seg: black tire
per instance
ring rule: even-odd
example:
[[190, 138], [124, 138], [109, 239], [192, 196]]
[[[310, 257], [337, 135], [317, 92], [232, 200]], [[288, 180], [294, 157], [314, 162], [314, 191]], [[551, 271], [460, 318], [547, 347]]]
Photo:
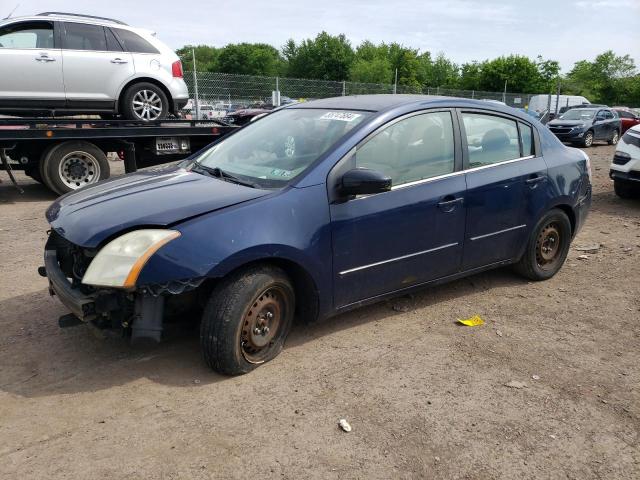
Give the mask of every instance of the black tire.
[[623, 199], [634, 199], [640, 197], [640, 187], [630, 183], [618, 180], [614, 180], [614, 188], [615, 194], [619, 197]]
[[[122, 113], [125, 119], [146, 122], [154, 121], [163, 119], [167, 117], [169, 112], [169, 102], [167, 97], [163, 90], [154, 84], [146, 82], [141, 82], [133, 85], [127, 88], [122, 97], [121, 108]], [[150, 113], [148, 118], [146, 118], [144, 111], [136, 111], [135, 108], [141, 107], [137, 103], [134, 107], [134, 102], [144, 101], [144, 98], [153, 99], [146, 102], [150, 107], [160, 108], [159, 111], [152, 109], [146, 110]]]
[[70, 141], [59, 144], [48, 151], [41, 160], [40, 171], [43, 183], [55, 192], [61, 195], [110, 177], [110, 167], [106, 155], [101, 150], [91, 143], [80, 141]]
[[619, 138], [619, 134], [618, 130], [614, 130], [611, 139], [608, 140], [608, 144], [611, 145], [616, 145], [618, 142]]
[[581, 146], [585, 148], [590, 148], [593, 144], [594, 139], [594, 135], [592, 131], [587, 131], [584, 136], [581, 143]]
[[515, 270], [520, 274], [531, 280], [539, 281], [551, 278], [560, 270], [566, 259], [570, 247], [572, 231], [570, 221], [565, 213], [558, 209], [552, 209], [540, 219], [532, 231], [524, 254], [515, 266]]
[[[213, 370], [226, 375], [235, 375], [247, 373], [264, 363], [276, 357], [281, 351], [292, 324], [295, 306], [295, 295], [290, 279], [280, 268], [269, 266], [255, 266], [235, 273], [224, 279], [213, 291], [203, 314], [201, 325], [200, 339], [204, 360]], [[262, 346], [258, 345], [262, 342], [266, 343]]]

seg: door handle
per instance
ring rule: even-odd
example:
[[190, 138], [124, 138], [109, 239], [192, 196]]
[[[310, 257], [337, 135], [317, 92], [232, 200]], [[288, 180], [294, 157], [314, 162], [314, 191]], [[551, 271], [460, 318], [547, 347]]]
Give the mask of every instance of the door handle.
[[449, 195], [443, 198], [437, 205], [440, 208], [446, 212], [450, 212], [454, 210], [457, 205], [463, 203], [463, 197], [454, 198], [453, 196]]
[[125, 64], [129, 62], [120, 58], [115, 58], [111, 60], [111, 63], [118, 64]]
[[55, 61], [55, 58], [52, 58], [45, 54], [41, 54], [40, 56], [36, 57], [35, 58], [36, 61], [45, 62], [51, 62]]
[[546, 176], [542, 175], [537, 175], [529, 178], [524, 182], [529, 185], [534, 185], [546, 179]]

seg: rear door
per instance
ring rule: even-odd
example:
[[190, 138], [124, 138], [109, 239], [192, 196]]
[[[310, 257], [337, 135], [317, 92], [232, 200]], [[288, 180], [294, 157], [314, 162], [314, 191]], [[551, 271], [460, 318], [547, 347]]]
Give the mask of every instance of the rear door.
[[7, 107], [32, 107], [49, 108], [64, 107], [65, 99], [62, 69], [62, 61], [60, 49], [55, 45], [54, 22], [48, 21], [22, 21], [3, 26], [0, 30], [0, 106]]
[[382, 128], [364, 141], [346, 158], [341, 161], [329, 177], [339, 182], [340, 175], [349, 169], [363, 167], [380, 171], [392, 178], [392, 191], [333, 202], [330, 206], [332, 232], [335, 306], [339, 307], [459, 272], [462, 255], [465, 219], [465, 183], [461, 165], [458, 130], [454, 128], [454, 118], [449, 110], [423, 112], [403, 117]]
[[70, 108], [113, 108], [119, 89], [135, 72], [131, 54], [124, 52], [120, 43], [109, 29], [99, 25], [95, 25], [71, 22], [63, 22], [62, 41], [64, 64], [64, 78], [67, 102]]
[[514, 258], [518, 255], [529, 226], [527, 216], [529, 188], [546, 181], [546, 166], [543, 159], [524, 165], [523, 160], [532, 158], [531, 154], [524, 155], [521, 148], [520, 133], [517, 119], [494, 112], [460, 110], [467, 189], [467, 213], [463, 260], [463, 270], [471, 270]]

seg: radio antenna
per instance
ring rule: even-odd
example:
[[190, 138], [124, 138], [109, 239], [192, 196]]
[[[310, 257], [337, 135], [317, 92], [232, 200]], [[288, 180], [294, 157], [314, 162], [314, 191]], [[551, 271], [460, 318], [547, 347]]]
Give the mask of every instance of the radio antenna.
[[19, 2], [15, 7], [4, 19], [9, 19], [17, 9], [20, 5]]

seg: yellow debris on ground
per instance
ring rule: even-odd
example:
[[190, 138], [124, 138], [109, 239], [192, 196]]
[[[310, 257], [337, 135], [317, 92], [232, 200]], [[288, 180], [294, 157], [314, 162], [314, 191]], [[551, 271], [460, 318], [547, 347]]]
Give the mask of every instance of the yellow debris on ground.
[[472, 317], [467, 319], [458, 319], [458, 322], [466, 326], [473, 327], [482, 325], [485, 323], [481, 318], [480, 316], [476, 315]]

